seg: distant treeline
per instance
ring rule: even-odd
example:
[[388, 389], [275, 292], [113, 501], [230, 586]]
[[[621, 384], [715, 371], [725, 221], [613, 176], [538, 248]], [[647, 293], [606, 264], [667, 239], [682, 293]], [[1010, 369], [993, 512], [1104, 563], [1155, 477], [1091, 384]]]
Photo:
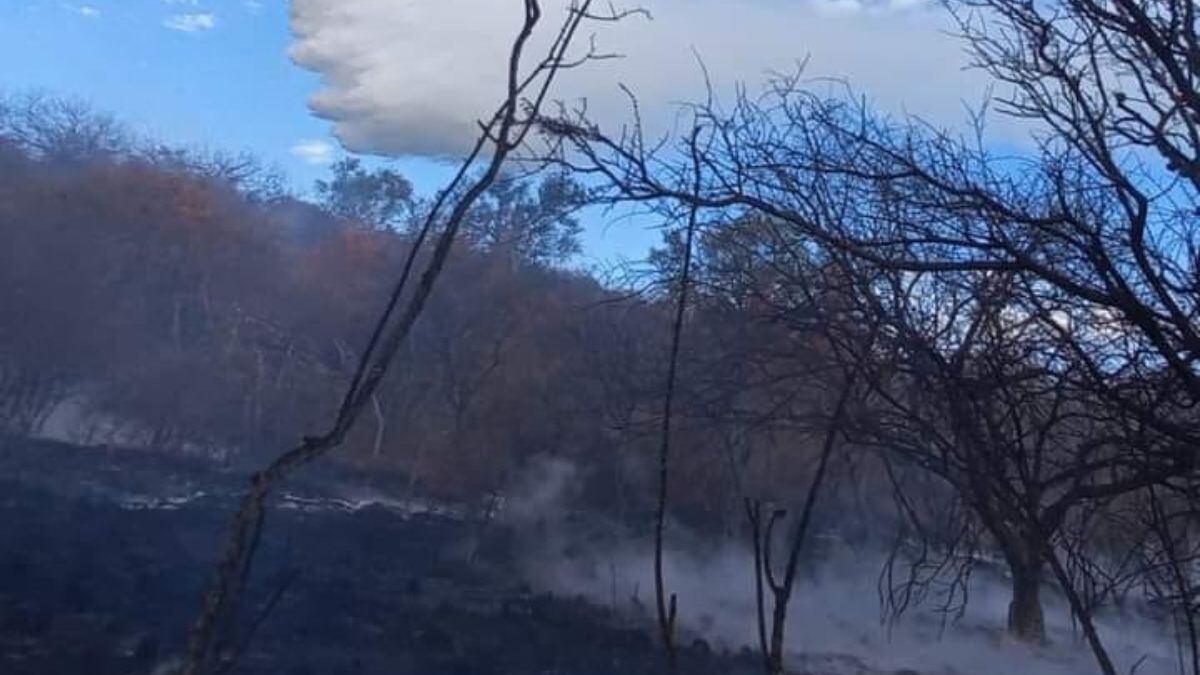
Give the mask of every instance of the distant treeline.
[[[248, 156], [169, 149], [134, 138], [122, 125], [78, 102], [46, 97], [0, 99], [0, 425], [13, 433], [38, 434], [50, 419], [83, 442], [140, 445], [166, 451], [266, 456], [329, 420], [413, 239], [415, 223], [427, 204], [397, 172], [343, 159], [315, 189], [315, 202], [288, 195], [281, 178]], [[645, 293], [630, 293], [563, 266], [578, 250], [577, 210], [584, 190], [567, 178], [555, 176], [537, 182], [501, 181], [472, 214], [448, 270], [392, 374], [340, 457], [404, 474], [415, 489], [476, 500], [497, 493], [530, 458], [565, 457], [581, 470], [575, 495], [631, 515], [653, 499], [646, 464], [652, 463], [672, 303], [655, 279], [673, 274], [671, 246], [656, 255]], [[733, 478], [751, 480], [753, 471], [781, 484], [807, 470], [795, 450], [805, 434], [761, 388], [747, 386], [772, 368], [763, 358], [729, 359], [728, 354], [770, 337], [718, 302], [693, 332], [683, 367], [678, 507], [699, 520], [733, 527], [743, 514]]]

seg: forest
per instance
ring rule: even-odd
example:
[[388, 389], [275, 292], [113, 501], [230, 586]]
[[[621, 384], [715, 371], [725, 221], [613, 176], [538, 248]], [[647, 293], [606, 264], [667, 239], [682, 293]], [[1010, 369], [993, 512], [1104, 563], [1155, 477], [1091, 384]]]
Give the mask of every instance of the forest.
[[[654, 581], [648, 608], [666, 672], [681, 673], [691, 597], [672, 562], [682, 537], [703, 550], [737, 547], [745, 558], [756, 670], [781, 675], [796, 652], [787, 621], [809, 603], [809, 577], [838, 555], [878, 560], [878, 617], [889, 625], [924, 606], [961, 619], [977, 578], [991, 574], [1007, 596], [994, 626], [1016, 645], [1047, 644], [1050, 606], [1064, 607], [1077, 642], [1103, 675], [1133, 672], [1144, 662], [1114, 652], [1106, 624], [1134, 612], [1174, 647], [1170, 668], [1200, 675], [1200, 486], [1197, 459], [1200, 425], [1200, 54], [1194, 2], [959, 0], [952, 5], [965, 48], [997, 85], [994, 113], [1028, 123], [1031, 141], [1009, 153], [986, 145], [982, 117], [968, 134], [877, 112], [850, 87], [813, 88], [799, 70], [722, 105], [711, 98], [684, 106], [685, 127], [660, 140], [645, 136], [633, 105], [631, 125], [607, 130], [581, 108], [551, 104], [551, 84], [602, 53], [573, 51], [584, 27], [638, 19], [638, 14], [574, 3], [561, 28], [544, 28], [537, 0], [525, 0], [526, 24], [513, 43], [507, 93], [449, 186], [424, 195], [389, 164], [345, 157], [303, 195], [251, 156], [162, 146], [76, 99], [10, 92], [0, 99], [0, 426], [9, 437], [51, 436], [84, 446], [134, 448], [253, 472], [191, 634], [183, 673], [194, 675], [230, 666], [222, 647], [268, 511], [268, 496], [300, 467], [317, 461], [394, 480], [408, 495], [460, 506], [486, 524], [530, 496], [530, 474], [562, 466], [572, 486], [544, 508], [582, 533], [585, 518], [642, 547]], [[628, 206], [663, 230], [662, 242], [645, 261], [614, 272], [579, 267], [580, 232], [599, 211]], [[552, 35], [548, 57], [524, 55], [525, 39], [543, 29]]]

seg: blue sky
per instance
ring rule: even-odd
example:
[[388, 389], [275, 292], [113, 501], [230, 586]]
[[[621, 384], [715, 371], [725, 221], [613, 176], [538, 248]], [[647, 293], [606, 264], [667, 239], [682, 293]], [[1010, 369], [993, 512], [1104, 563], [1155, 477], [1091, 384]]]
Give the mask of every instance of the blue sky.
[[285, 53], [289, 40], [285, 3], [279, 0], [248, 3], [243, 0], [218, 0], [197, 4], [159, 0], [92, 0], [88, 3], [66, 3], [55, 0], [6, 0], [0, 7], [0, 56], [7, 65], [0, 80], [5, 89], [43, 88], [54, 93], [83, 97], [100, 109], [114, 113], [143, 133], [172, 142], [233, 150], [248, 149], [283, 168], [299, 184], [308, 184], [324, 170], [291, 155], [291, 148], [301, 140], [328, 140], [329, 123], [309, 114], [305, 101], [318, 85], [318, 76], [293, 65]]
[[[423, 194], [438, 189], [449, 168], [413, 154], [453, 151], [497, 98], [495, 68], [500, 68], [521, 6], [510, 0], [112, 0], [0, 0], [0, 89], [43, 89], [52, 93], [80, 97], [117, 116], [143, 134], [171, 143], [252, 152], [285, 172], [296, 190], [306, 190], [325, 173], [328, 160], [344, 152], [337, 139], [362, 152], [406, 156], [395, 163]], [[937, 118], [960, 115], [962, 101], [974, 99], [973, 80], [961, 70], [961, 47], [947, 40], [928, 0], [642, 0], [656, 18], [603, 29], [599, 43], [629, 56], [589, 71], [573, 71], [560, 94], [570, 102], [582, 97], [602, 123], [620, 124], [627, 120], [627, 101], [617, 88], [618, 81], [635, 89], [649, 124], [672, 119], [673, 105], [701, 94], [703, 79], [694, 56], [700, 53], [719, 91], [741, 81], [754, 86], [768, 69], [786, 70], [807, 55], [812, 76], [846, 77], [871, 93], [884, 108], [911, 110]], [[641, 257], [659, 238], [640, 221], [607, 224], [588, 216], [582, 263]]]
[[[335, 157], [344, 152], [331, 134], [331, 123], [311, 113], [307, 100], [320, 88], [320, 76], [293, 63], [286, 52], [292, 39], [288, 26], [287, 0], [92, 0], [88, 2], [60, 2], [56, 0], [3, 0], [0, 4], [0, 62], [7, 64], [0, 75], [0, 89], [17, 92], [34, 89], [83, 98], [100, 110], [113, 113], [141, 133], [172, 143], [235, 151], [247, 150], [284, 170], [296, 190], [307, 190], [328, 168], [304, 148], [329, 148]], [[619, 255], [640, 256], [658, 235], [621, 228], [619, 232], [593, 222], [585, 238], [586, 259], [610, 259]], [[436, 190], [449, 170], [442, 163], [410, 157], [394, 162], [425, 194]]]

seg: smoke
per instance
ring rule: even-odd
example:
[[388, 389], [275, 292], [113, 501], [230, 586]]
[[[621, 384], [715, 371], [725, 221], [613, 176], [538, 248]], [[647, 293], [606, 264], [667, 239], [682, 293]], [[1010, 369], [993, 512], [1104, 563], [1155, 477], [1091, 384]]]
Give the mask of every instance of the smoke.
[[[819, 672], [898, 672], [908, 669], [924, 675], [1009, 675], [1017, 671], [1035, 675], [1090, 675], [1097, 671], [1092, 654], [1071, 621], [1066, 603], [1048, 587], [1043, 592], [1048, 644], [1034, 647], [1014, 641], [1003, 631], [1010, 591], [1001, 570], [977, 570], [969, 585], [969, 601], [961, 618], [945, 616], [931, 601], [910, 611], [890, 625], [881, 620], [878, 580], [884, 555], [880, 550], [850, 550], [844, 547], [830, 551], [821, 563], [806, 565], [790, 606], [787, 631], [792, 666], [823, 667]], [[505, 513], [506, 523], [521, 533], [523, 574], [541, 590], [564, 595], [581, 595], [598, 604], [614, 607], [632, 620], [653, 618], [652, 544], [648, 539], [631, 536], [615, 526], [590, 522], [571, 510], [581, 475], [571, 463], [555, 460], [535, 465], [515, 486]], [[688, 639], [701, 638], [715, 646], [736, 650], [746, 646], [757, 650], [753, 568], [747, 542], [724, 541], [715, 546], [673, 524], [673, 537], [665, 556], [667, 589], [678, 596], [679, 619]], [[1130, 610], [1127, 614], [1110, 613], [1097, 617], [1102, 636], [1121, 673], [1176, 673], [1175, 647], [1162, 626]]]
[[[806, 76], [845, 78], [888, 110], [914, 112], [952, 125], [962, 119], [962, 101], [979, 102], [985, 89], [982, 75], [966, 70], [961, 44], [945, 33], [945, 15], [921, 0], [646, 0], [638, 4], [652, 13], [653, 20], [635, 16], [616, 24], [595, 25], [598, 51], [622, 54], [622, 59], [599, 61], [564, 74], [554, 95], [571, 106], [585, 99], [591, 116], [609, 128], [630, 120], [630, 103], [617, 84], [626, 83], [639, 98], [643, 117], [652, 129], [666, 129], [679, 103], [704, 97], [705, 79], [696, 57], [700, 55], [717, 95], [728, 98], [739, 81], [754, 89], [772, 72], [793, 72], [800, 60], [810, 57]], [[294, 0], [292, 8], [293, 60], [321, 76], [322, 87], [309, 102], [314, 113], [333, 122], [337, 137], [352, 151], [400, 155], [454, 155], [475, 137], [475, 120], [486, 116], [503, 96], [505, 58], [522, 16], [519, 0]], [[530, 47], [531, 58], [542, 53], [562, 16], [563, 0], [546, 0], [546, 15], [540, 37]]]

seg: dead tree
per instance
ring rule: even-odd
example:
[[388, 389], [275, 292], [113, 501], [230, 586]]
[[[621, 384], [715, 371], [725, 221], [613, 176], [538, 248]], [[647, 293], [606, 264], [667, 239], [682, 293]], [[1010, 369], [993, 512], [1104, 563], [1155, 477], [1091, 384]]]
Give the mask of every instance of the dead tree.
[[[784, 671], [784, 645], [788, 608], [794, 592], [801, 555], [832, 457], [843, 431], [842, 426], [854, 387], [854, 377], [848, 377], [842, 386], [830, 418], [826, 423], [819, 458], [801, 508], [788, 537], [787, 555], [782, 568], [782, 580], [777, 574], [772, 554], [775, 536], [775, 528], [779, 521], [786, 517], [786, 510], [774, 509], [764, 525], [761, 501], [746, 499], [745, 506], [750, 528], [755, 571], [755, 596], [757, 627], [760, 650], [767, 675], [782, 675]], [[771, 611], [769, 641], [764, 597], [764, 588], [771, 592]]]
[[1166, 487], [1150, 486], [1146, 491], [1144, 508], [1139, 511], [1144, 518], [1136, 524], [1151, 534], [1146, 550], [1146, 558], [1143, 562], [1148, 595], [1153, 601], [1167, 605], [1180, 649], [1180, 672], [1200, 673], [1200, 582], [1195, 571], [1200, 563], [1200, 548], [1197, 544], [1196, 524], [1200, 511], [1196, 508], [1200, 500], [1195, 484], [1182, 483]]
[[[664, 388], [658, 461], [657, 495], [655, 512], [654, 567], [656, 606], [660, 635], [667, 657], [668, 669], [673, 673], [678, 672], [678, 657], [675, 636], [677, 612], [677, 596], [671, 592], [668, 600], [663, 568], [664, 564], [665, 529], [668, 501], [669, 473], [672, 421], [675, 403], [679, 357], [691, 283], [691, 274], [694, 242], [699, 224], [697, 207], [692, 207], [688, 212], [684, 232], [684, 249], [678, 284], [668, 357], [668, 369]], [[699, 128], [696, 127], [690, 140], [694, 193], [700, 190], [701, 170], [699, 163]]]
[[[524, 61], [526, 47], [543, 17], [539, 0], [525, 0], [523, 25], [515, 39], [507, 62], [505, 99], [489, 119], [480, 122], [480, 135], [454, 176], [432, 205], [407, 257], [397, 283], [364, 351], [335, 419], [324, 433], [304, 437], [300, 443], [254, 475], [238, 510], [217, 569], [191, 633], [182, 675], [200, 675], [209, 671], [218, 656], [221, 625], [233, 613], [250, 568], [266, 514], [266, 500], [272, 489], [298, 469], [337, 448], [370, 402], [398, 349], [405, 342], [426, 304], [460, 230], [473, 205], [496, 180], [507, 158], [524, 144], [559, 72], [602, 56], [592, 49], [580, 56], [569, 53], [581, 26], [588, 21], [617, 20], [623, 15], [617, 12], [601, 15], [592, 12], [590, 0], [573, 3], [545, 55], [528, 68]], [[409, 280], [424, 244], [432, 237], [432, 249], [414, 289], [409, 290]]]
[[[1071, 367], [1054, 360], [1057, 334], [1043, 328], [1039, 319], [1014, 304], [1013, 276], [973, 272], [963, 277], [908, 275], [884, 276], [863, 287], [862, 301], [881, 316], [891, 343], [880, 366], [865, 369], [876, 404], [855, 440], [896, 455], [945, 480], [963, 499], [1005, 558], [1013, 580], [1008, 622], [1011, 633], [1025, 640], [1041, 640], [1045, 632], [1040, 597], [1044, 568], [1048, 568], [1067, 600], [1104, 672], [1116, 672], [1094, 626], [1093, 609], [1068, 568], [1062, 526], [1075, 514], [1126, 494], [1169, 481], [1180, 472], [1178, 444], [1135, 417], [1115, 415], [1090, 388], [1076, 386]], [[880, 356], [858, 352], [862, 360]]]
[[[1200, 196], [1200, 109], [1196, 11], [1190, 3], [1081, 0], [1031, 4], [1014, 0], [957, 0], [951, 4], [975, 63], [1003, 87], [999, 112], [1029, 121], [1038, 149], [1016, 160], [989, 152], [983, 136], [965, 139], [917, 120], [894, 121], [875, 115], [852, 96], [822, 96], [803, 90], [800, 75], [774, 79], [760, 97], [738, 96], [729, 109], [702, 102], [691, 108], [700, 123], [718, 130], [703, 159], [706, 190], [694, 196], [680, 180], [687, 166], [674, 143], [649, 143], [637, 129], [609, 136], [578, 111], [545, 121], [555, 160], [611, 188], [602, 198], [618, 201], [693, 203], [705, 208], [750, 212], [787, 224], [812, 242], [888, 268], [920, 272], [983, 270], [1020, 274], [1043, 316], [1061, 329], [1063, 341], [1105, 402], [1143, 416], [1163, 432], [1193, 444], [1198, 436], [1181, 409], [1200, 400], [1200, 229], [1196, 225]], [[1119, 340], [1078, 339], [1080, 324], [1120, 331]], [[823, 203], [835, 193], [853, 205], [828, 218]], [[1139, 379], [1162, 383], [1154, 392], [1126, 385]]]
[[[977, 65], [1003, 87], [1000, 112], [1031, 121], [1038, 148], [1018, 159], [991, 153], [982, 134], [968, 140], [915, 120], [893, 121], [873, 114], [853, 97], [819, 96], [804, 90], [799, 76], [774, 79], [762, 97], [739, 96], [730, 109], [703, 103], [691, 107], [698, 121], [716, 131], [704, 157], [705, 190], [695, 195], [680, 179], [688, 165], [674, 143], [646, 143], [638, 130], [611, 136], [577, 112], [544, 123], [556, 141], [550, 151], [557, 161], [608, 186], [604, 199], [645, 203], [663, 202], [758, 215], [790, 230], [789, 238], [887, 273], [953, 279], [954, 274], [1009, 275], [1020, 310], [1043, 336], [1041, 379], [1026, 380], [1003, 370], [988, 390], [993, 402], [979, 399], [975, 375], [940, 352], [904, 354], [910, 378], [937, 373], [946, 406], [938, 433], [969, 476], [984, 476], [994, 458], [1033, 456], [1026, 442], [975, 414], [1003, 403], [1011, 384], [1045, 389], [1050, 401], [1061, 391], [1099, 415], [1093, 438], [1064, 441], [1078, 465], [1019, 484], [1062, 494], [1033, 501], [1015, 496], [1007, 483], [959, 481], [980, 514], [993, 512], [1001, 495], [1012, 524], [987, 516], [1008, 543], [1010, 561], [1026, 571], [1015, 623], [1037, 632], [1032, 589], [1042, 563], [1064, 584], [1071, 576], [1048, 543], [1069, 506], [1195, 472], [1195, 447], [1199, 439], [1191, 409], [1200, 399], [1200, 229], [1200, 106], [1196, 11], [1192, 3], [1081, 0], [1039, 4], [1007, 0], [971, 0], [951, 3]], [[1099, 486], [1091, 480], [1097, 455], [1130, 473]], [[1114, 669], [1097, 638], [1083, 626], [1104, 672]], [[1050, 418], [1036, 423], [1076, 435], [1075, 424]], [[1024, 409], [1045, 411], [1046, 399], [1033, 397]], [[916, 417], [901, 426], [924, 434]], [[1145, 448], [1126, 440], [1153, 438]], [[1087, 608], [1068, 596], [1077, 613]], [[898, 412], [910, 406], [897, 398]]]

